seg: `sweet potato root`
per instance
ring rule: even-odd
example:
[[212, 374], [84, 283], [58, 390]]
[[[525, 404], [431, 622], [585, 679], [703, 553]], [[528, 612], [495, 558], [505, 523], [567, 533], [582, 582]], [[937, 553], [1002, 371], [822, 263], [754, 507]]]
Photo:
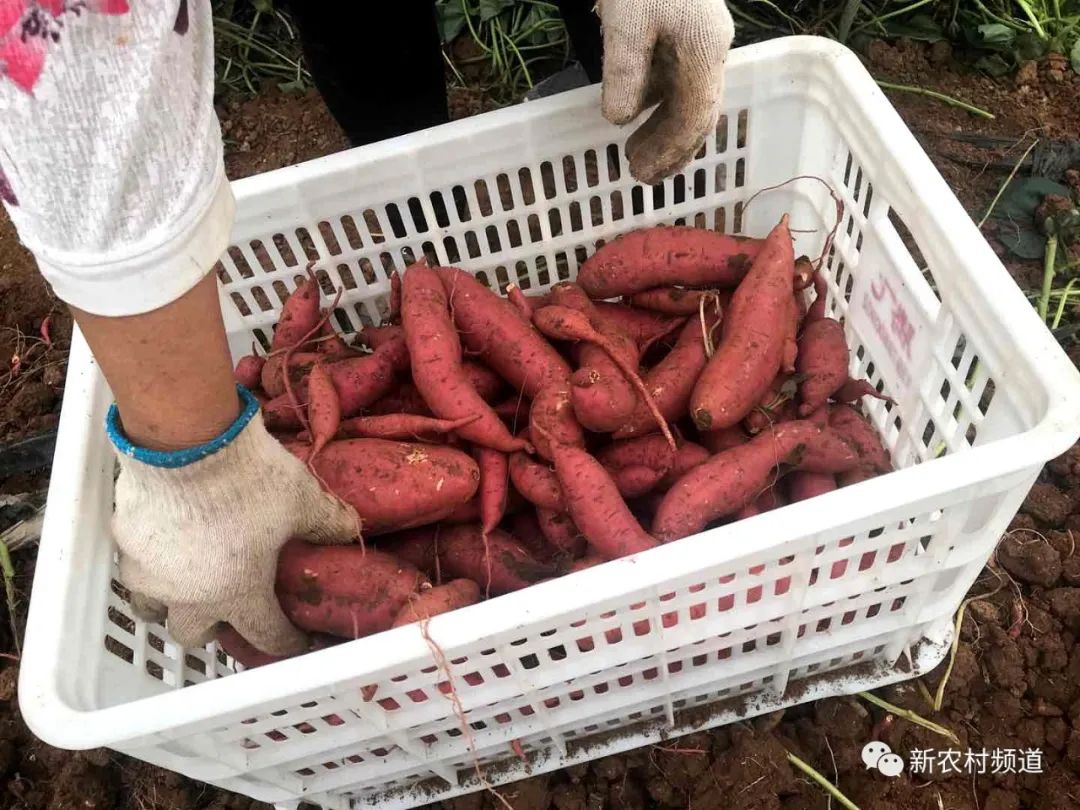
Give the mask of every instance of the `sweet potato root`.
[[711, 455], [708, 449], [695, 443], [684, 441], [680, 445], [675, 454], [671, 468], [660, 481], [657, 489], [664, 491], [668, 490], [676, 481], [695, 467], [707, 461]]
[[838, 321], [828, 318], [823, 318], [807, 323], [798, 339], [797, 370], [801, 378], [799, 389], [800, 398], [799, 415], [805, 417], [819, 409], [848, 379], [849, 352], [843, 328]]
[[538, 507], [558, 512], [566, 512], [566, 505], [562, 489], [555, 473], [551, 468], [532, 459], [525, 454], [519, 452], [511, 455], [509, 461], [509, 476], [516, 490], [527, 501]]
[[392, 623], [393, 628], [404, 626], [419, 621], [423, 621], [435, 616], [477, 603], [481, 597], [480, 587], [470, 579], [456, 579], [445, 584], [422, 590], [405, 604]]
[[628, 233], [605, 245], [584, 263], [579, 272], [578, 282], [592, 298], [607, 299], [634, 294], [658, 287], [681, 285], [692, 287], [734, 287], [744, 278], [761, 249], [761, 241], [725, 235], [700, 229], [685, 227], [658, 226]]
[[837, 486], [835, 477], [829, 474], [811, 473], [800, 471], [795, 471], [786, 478], [786, 486], [789, 498], [793, 503], [809, 499], [835, 490]]
[[552, 459], [551, 441], [577, 447], [584, 447], [585, 443], [584, 433], [574, 413], [570, 387], [564, 383], [552, 383], [539, 391], [532, 403], [529, 412], [530, 435], [539, 455], [549, 461]]
[[[688, 320], [683, 328], [678, 341], [670, 353], [647, 373], [643, 379], [646, 388], [651, 394], [661, 415], [668, 422], [676, 422], [688, 413], [690, 398], [698, 378], [708, 362], [700, 319], [695, 317]], [[615, 439], [621, 439], [649, 432], [656, 429], [656, 421], [646, 405], [639, 400], [632, 415], [615, 433]], [[715, 322], [710, 313], [705, 322], [710, 326]]]
[[365, 409], [368, 416], [390, 416], [402, 414], [419, 416], [434, 417], [420, 393], [411, 382], [405, 382], [394, 387], [387, 393]]
[[717, 294], [713, 291], [688, 289], [680, 287], [662, 287], [635, 294], [630, 297], [630, 304], [635, 307], [674, 316], [692, 316], [698, 314], [703, 301]]
[[480, 472], [475, 462], [465, 453], [444, 446], [395, 442], [376, 439], [353, 439], [329, 442], [314, 461], [315, 471], [333, 493], [354, 507], [362, 520], [365, 536], [436, 522], [476, 495]]
[[478, 413], [479, 419], [460, 429], [461, 436], [476, 444], [504, 452], [514, 452], [525, 448], [526, 444], [512, 436], [506, 427], [473, 387], [462, 368], [462, 347], [451, 317], [448, 296], [437, 272], [422, 264], [414, 264], [406, 271], [403, 282], [402, 318], [405, 329], [414, 383], [433, 412], [441, 418], [455, 420]]
[[308, 378], [308, 400], [307, 413], [312, 440], [312, 445], [309, 463], [314, 459], [337, 432], [341, 421], [341, 404], [332, 378], [322, 364], [315, 364]]
[[365, 326], [357, 335], [357, 344], [373, 350], [390, 341], [397, 339], [404, 340], [405, 335], [403, 327], [399, 325], [384, 325], [380, 326]]
[[859, 467], [865, 467], [877, 473], [886, 473], [893, 469], [889, 453], [885, 448], [876, 430], [861, 414], [849, 406], [842, 405], [833, 408], [829, 418], [830, 427], [856, 449], [860, 462]]
[[536, 515], [539, 528], [547, 544], [559, 554], [572, 559], [576, 559], [585, 553], [587, 546], [586, 540], [568, 514], [541, 509], [537, 509]]
[[319, 307], [320, 299], [320, 288], [312, 270], [314, 261], [307, 266], [307, 278], [301, 281], [285, 302], [271, 341], [271, 351], [293, 348], [316, 326], [321, 316]]
[[457, 420], [445, 420], [405, 413], [355, 417], [341, 421], [338, 432], [338, 438], [371, 438], [409, 441], [449, 433], [474, 421], [476, 416], [467, 417]]
[[416, 568], [389, 554], [356, 546], [317, 546], [293, 540], [284, 546], [279, 555], [275, 589], [284, 612], [297, 627], [310, 632], [321, 632], [345, 638], [356, 638], [389, 629], [401, 609], [427, 580]]
[[710, 453], [715, 455], [747, 443], [751, 439], [739, 424], [722, 430], [701, 432], [700, 437], [701, 443]]
[[248, 355], [240, 359], [237, 363], [234, 370], [234, 378], [237, 383], [250, 390], [258, 388], [261, 384], [261, 373], [267, 358], [256, 355]]
[[779, 466], [801, 464], [809, 445], [819, 441], [823, 430], [818, 426], [805, 421], [794, 421], [764, 431], [747, 443], [719, 454], [694, 468], [673, 485], [660, 505], [653, 526], [654, 534], [665, 543], [697, 533], [716, 520], [733, 515], [757, 499], [775, 478]]
[[553, 347], [519, 314], [512, 304], [485, 287], [470, 274], [456, 268], [439, 268], [434, 271], [441, 280], [451, 304], [453, 319], [470, 353], [478, 355], [517, 391], [532, 399], [549, 381], [566, 380], [570, 374], [569, 366]]
[[865, 396], [869, 396], [890, 403], [894, 403], [893, 399], [881, 393], [866, 380], [848, 379], [833, 395], [833, 399], [837, 402], [855, 405]]
[[654, 548], [658, 544], [638, 523], [624, 501], [611, 477], [600, 463], [583, 449], [558, 445], [553, 448], [556, 473], [564, 493], [569, 514], [594, 551], [610, 560]]
[[[684, 318], [669, 316], [632, 307], [619, 303], [596, 301], [594, 305], [595, 317], [596, 321], [621, 330], [633, 338], [641, 351], [663, 337], [671, 333], [682, 326]], [[534, 306], [534, 311], [540, 308], [539, 304]]]
[[534, 559], [522, 545], [504, 531], [496, 530], [485, 536], [479, 525], [446, 527], [440, 530], [437, 543], [438, 558], [442, 570], [454, 576], [472, 579], [485, 593], [502, 594], [521, 589], [553, 575], [555, 569]]
[[780, 369], [792, 299], [794, 255], [786, 214], [769, 235], [751, 270], [735, 292], [725, 317], [726, 335], [699, 378], [691, 398], [691, 413], [699, 430], [719, 430], [737, 424], [748, 414], [761, 398]]
[[492, 532], [503, 519], [507, 506], [509, 486], [508, 463], [507, 455], [498, 451], [478, 446], [473, 451], [480, 471], [479, 502], [482, 529], [486, 533]]

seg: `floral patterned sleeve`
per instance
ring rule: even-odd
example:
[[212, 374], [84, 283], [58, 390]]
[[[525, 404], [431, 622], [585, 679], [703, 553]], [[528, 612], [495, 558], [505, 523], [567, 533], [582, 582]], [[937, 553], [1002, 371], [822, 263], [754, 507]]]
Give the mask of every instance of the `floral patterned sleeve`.
[[60, 298], [83, 310], [108, 317], [149, 312], [176, 300], [203, 278], [226, 247], [235, 205], [223, 169], [220, 129], [213, 106], [213, 47], [209, 0], [0, 0], [0, 195], [24, 243], [35, 255], [40, 269]]

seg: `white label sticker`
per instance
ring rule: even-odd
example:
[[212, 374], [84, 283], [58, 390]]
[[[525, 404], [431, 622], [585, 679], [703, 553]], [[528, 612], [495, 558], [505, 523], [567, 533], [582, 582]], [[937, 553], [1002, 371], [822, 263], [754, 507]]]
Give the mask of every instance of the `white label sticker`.
[[857, 276], [849, 311], [853, 327], [870, 352], [870, 358], [881, 373], [888, 391], [895, 396], [912, 389], [916, 371], [924, 357], [923, 339], [928, 332], [928, 323], [925, 314], [918, 305], [901, 276], [894, 268], [883, 266], [883, 262], [868, 262], [869, 256], [864, 254], [862, 258], [863, 267]]

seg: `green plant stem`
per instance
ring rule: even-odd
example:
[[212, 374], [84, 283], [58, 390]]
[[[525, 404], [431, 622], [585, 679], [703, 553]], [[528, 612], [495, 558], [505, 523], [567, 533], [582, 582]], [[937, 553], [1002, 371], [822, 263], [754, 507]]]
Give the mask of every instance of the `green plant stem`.
[[859, 810], [858, 806], [849, 799], [834, 785], [830, 782], [819, 772], [807, 763], [792, 753], [787, 751], [787, 757], [790, 763], [809, 777], [821, 787], [847, 810]]
[[886, 20], [907, 14], [923, 6], [936, 1], [934, 0], [915, 0], [917, 1], [904, 7], [882, 15], [873, 17], [868, 23], [855, 30], [857, 32], [864, 30], [874, 24], [880, 25]]
[[949, 740], [954, 744], [959, 745], [959, 740], [955, 733], [948, 729], [924, 718], [912, 711], [892, 704], [868, 692], [859, 692], [858, 695], [869, 702], [901, 718], [920, 726]]
[[837, 38], [842, 44], [846, 44], [848, 37], [850, 33], [856, 17], [862, 5], [862, 0], [846, 0], [841, 18], [837, 30]]
[[1017, 4], [1023, 10], [1030, 21], [1036, 33], [1041, 39], [1045, 40], [1049, 39], [1045, 30], [1031, 8], [1027, 0], [1016, 0]]
[[1063, 318], [1067, 302], [1072, 292], [1074, 286], [1080, 279], [1074, 278], [1069, 281], [1061, 295], [1057, 310], [1051, 325], [1051, 330], [1057, 330], [1059, 327]]
[[1058, 236], [1053, 233], [1047, 240], [1044, 258], [1044, 269], [1042, 289], [1038, 304], [1038, 313], [1041, 320], [1046, 321], [1055, 271], [1058, 243]]
[[995, 120], [995, 115], [988, 111], [972, 105], [950, 96], [920, 87], [907, 85], [900, 85], [878, 80], [877, 84], [884, 89], [927, 96], [964, 110], [981, 117], [991, 120]]
[[1040, 141], [1037, 138], [1024, 153], [1013, 167], [1009, 175], [998, 191], [984, 215], [978, 223], [978, 227], [981, 229], [990, 217], [1007, 188], [1013, 180], [1024, 162]]
[[21, 657], [21, 653], [16, 616], [17, 603], [14, 583], [15, 577], [15, 572], [7, 544], [0, 543], [0, 571], [3, 575], [6, 600], [14, 645], [16, 654]]

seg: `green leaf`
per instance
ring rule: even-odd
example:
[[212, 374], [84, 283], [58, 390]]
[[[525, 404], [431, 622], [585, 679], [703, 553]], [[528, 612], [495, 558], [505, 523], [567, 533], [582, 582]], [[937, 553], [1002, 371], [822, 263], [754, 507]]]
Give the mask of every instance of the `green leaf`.
[[461, 4], [457, 2], [450, 2], [437, 9], [439, 13], [439, 26], [441, 39], [444, 44], [450, 44], [460, 35], [466, 24], [466, 16]]
[[992, 215], [993, 219], [999, 222], [998, 240], [1017, 256], [1027, 259], [1038, 259], [1044, 255], [1046, 238], [1035, 225], [1035, 211], [1047, 195], [1068, 195], [1068, 189], [1060, 184], [1041, 177], [1024, 177], [1014, 179], [1005, 190]]
[[1071, 53], [1071, 61], [1073, 70], [1080, 75], [1080, 38], [1078, 38], [1073, 47]]
[[999, 53], [995, 53], [980, 58], [974, 63], [975, 68], [993, 77], [1005, 76], [1012, 71], [1015, 65]]
[[1028, 32], [1024, 32], [1017, 36], [1015, 44], [1015, 52], [1017, 57], [1022, 61], [1028, 61], [1040, 59], [1047, 54], [1047, 43], [1035, 34]]
[[977, 29], [981, 44], [990, 45], [1009, 46], [1016, 40], [1016, 31], [1002, 24], [996, 23], [979, 25]]
[[1018, 177], [1013, 180], [1004, 191], [992, 215], [994, 219], [1024, 223], [1029, 223], [1034, 227], [1035, 211], [1047, 195], [1069, 196], [1069, 189], [1061, 184], [1042, 177]]
[[273, 0], [253, 0], [253, 5], [257, 12], [264, 14], [273, 14]]
[[488, 21], [498, 16], [503, 10], [513, 7], [515, 0], [479, 0], [480, 18], [482, 22]]
[[887, 30], [890, 37], [903, 38], [931, 43], [947, 39], [945, 33], [941, 26], [929, 14], [916, 14], [909, 18], [898, 20], [892, 20], [887, 23]]

